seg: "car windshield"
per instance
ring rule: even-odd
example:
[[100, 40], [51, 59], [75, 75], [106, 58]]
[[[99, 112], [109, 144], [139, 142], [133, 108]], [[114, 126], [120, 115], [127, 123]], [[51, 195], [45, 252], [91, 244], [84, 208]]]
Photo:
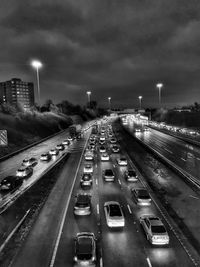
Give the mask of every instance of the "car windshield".
[[121, 217], [122, 216], [121, 211], [118, 205], [113, 205], [115, 204], [111, 205], [110, 206], [110, 216], [113, 217], [118, 216], [116, 217]]
[[151, 226], [151, 229], [154, 234], [157, 234], [155, 233], [160, 234], [166, 233], [166, 230], [164, 226], [160, 225], [154, 225], [156, 226]]
[[106, 170], [105, 171], [105, 175], [109, 176], [113, 176], [113, 171], [109, 169], [108, 169]]
[[131, 170], [129, 172], [128, 170], [128, 175], [131, 176], [131, 177], [136, 175], [135, 171]]
[[138, 190], [138, 197], [143, 198], [150, 198], [148, 192], [147, 191], [142, 189], [143, 190]]
[[79, 206], [88, 206], [89, 202], [89, 198], [88, 195], [79, 195], [77, 199], [77, 201], [76, 205]]
[[87, 181], [91, 179], [91, 176], [87, 175], [84, 175], [83, 178], [84, 181]]
[[77, 254], [79, 258], [83, 260], [84, 259], [86, 260], [91, 258], [92, 256], [92, 239], [87, 237], [82, 237], [78, 239]]

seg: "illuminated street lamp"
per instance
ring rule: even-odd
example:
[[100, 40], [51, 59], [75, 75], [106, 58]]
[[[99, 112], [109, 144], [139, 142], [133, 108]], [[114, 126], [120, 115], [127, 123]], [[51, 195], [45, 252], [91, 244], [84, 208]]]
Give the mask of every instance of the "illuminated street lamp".
[[140, 108], [141, 110], [142, 102], [142, 98], [144, 97], [140, 96], [138, 98], [139, 100]]
[[111, 97], [108, 97], [109, 109], [110, 111], [111, 109]]
[[37, 60], [33, 60], [31, 63], [32, 67], [36, 69], [37, 78], [37, 82], [38, 96], [39, 108], [41, 104], [40, 90], [39, 75], [39, 70], [42, 66], [42, 63], [41, 62]]
[[88, 101], [88, 105], [90, 108], [91, 102], [91, 91], [87, 91]]
[[159, 92], [159, 106], [161, 106], [161, 90], [163, 86], [163, 84], [161, 83], [157, 83], [156, 86], [158, 88]]

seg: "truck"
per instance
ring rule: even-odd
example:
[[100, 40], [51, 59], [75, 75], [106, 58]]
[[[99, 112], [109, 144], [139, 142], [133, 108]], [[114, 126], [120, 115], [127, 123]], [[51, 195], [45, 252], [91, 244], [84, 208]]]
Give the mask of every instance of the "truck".
[[72, 138], [77, 137], [79, 137], [81, 134], [82, 126], [79, 124], [74, 124], [70, 126], [69, 127], [69, 134]]

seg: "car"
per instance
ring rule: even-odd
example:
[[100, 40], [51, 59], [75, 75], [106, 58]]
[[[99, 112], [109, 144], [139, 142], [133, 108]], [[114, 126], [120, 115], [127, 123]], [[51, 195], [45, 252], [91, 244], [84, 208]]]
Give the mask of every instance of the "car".
[[14, 191], [12, 190], [16, 189], [22, 185], [23, 181], [23, 179], [21, 179], [15, 176], [8, 176], [4, 178], [0, 183], [0, 190], [1, 192], [5, 192]]
[[99, 144], [102, 145], [106, 144], [105, 143], [105, 140], [99, 140]]
[[139, 188], [135, 189], [133, 188], [131, 191], [134, 198], [137, 204], [137, 205], [146, 206], [147, 206], [151, 205], [151, 198], [147, 190], [148, 189], [143, 188]]
[[114, 181], [115, 180], [115, 176], [113, 170], [111, 169], [105, 169], [103, 173], [104, 180], [107, 181]]
[[81, 193], [76, 196], [76, 200], [74, 208], [74, 214], [77, 215], [90, 215], [91, 213], [91, 196], [89, 194], [85, 194]]
[[25, 166], [21, 167], [16, 171], [16, 175], [17, 177], [26, 178], [30, 177], [33, 173], [33, 171], [32, 167], [23, 167]]
[[117, 159], [117, 162], [119, 166], [127, 166], [128, 162], [127, 164], [127, 159], [124, 157], [119, 157], [121, 158]]
[[118, 153], [120, 150], [119, 146], [115, 145], [113, 145], [112, 148], [112, 152], [114, 153]]
[[49, 152], [49, 154], [53, 156], [57, 156], [59, 154], [59, 150], [55, 148], [53, 150], [52, 148]]
[[86, 173], [93, 173], [93, 165], [88, 163], [89, 164], [85, 164], [84, 167], [83, 172]]
[[104, 146], [100, 146], [99, 149], [100, 153], [105, 153], [106, 152], [106, 148]]
[[76, 235], [75, 242], [75, 249], [74, 262], [79, 266], [95, 266], [96, 264], [97, 257], [96, 252], [97, 252], [96, 245], [96, 238], [94, 234], [95, 233], [87, 232], [81, 232]]
[[72, 136], [68, 136], [68, 139], [71, 143], [73, 141], [73, 137]]
[[113, 136], [110, 140], [110, 143], [113, 144], [117, 143], [117, 139], [114, 137]]
[[56, 144], [56, 149], [57, 149], [61, 151], [63, 151], [65, 148], [66, 147], [62, 144], [58, 144], [57, 146]]
[[144, 215], [140, 217], [140, 223], [143, 228], [146, 235], [148, 241], [153, 245], [168, 245], [169, 243], [169, 236], [165, 227], [162, 221], [159, 217], [152, 215]]
[[129, 169], [124, 172], [124, 176], [126, 180], [126, 181], [131, 182], [135, 182], [139, 179], [138, 178], [136, 171], [132, 169]]
[[25, 158], [22, 163], [22, 166], [31, 167], [35, 167], [33, 166], [37, 165], [38, 162], [36, 158], [32, 157], [30, 158]]
[[117, 227], [124, 227], [125, 225], [125, 220], [123, 212], [119, 203], [115, 201], [108, 201], [110, 202], [105, 202], [104, 207], [104, 209], [106, 220], [108, 227], [112, 227], [110, 228]]
[[62, 145], [67, 146], [71, 145], [70, 144], [70, 141], [67, 139], [65, 139], [62, 143]]
[[99, 141], [105, 141], [105, 136], [100, 136]]
[[140, 133], [141, 131], [141, 129], [140, 128], [136, 128], [135, 131], [135, 133]]
[[143, 131], [145, 132], [149, 132], [151, 130], [147, 127], [144, 127]]
[[42, 161], [50, 161], [52, 157], [51, 156], [48, 152], [41, 154], [40, 159]]
[[86, 161], [89, 160], [90, 161], [94, 159], [94, 155], [93, 151], [86, 151], [85, 155], [84, 156]]
[[91, 187], [92, 185], [92, 181], [93, 183], [92, 179], [92, 175], [89, 173], [84, 173], [81, 178], [80, 183], [81, 187], [84, 187], [82, 188], [87, 187]]
[[105, 153], [101, 154], [101, 161], [109, 161], [109, 157], [108, 153]]

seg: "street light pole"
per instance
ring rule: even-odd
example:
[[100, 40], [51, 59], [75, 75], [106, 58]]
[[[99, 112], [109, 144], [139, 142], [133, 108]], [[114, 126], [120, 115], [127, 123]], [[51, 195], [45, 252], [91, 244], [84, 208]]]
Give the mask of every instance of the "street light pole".
[[91, 91], [87, 91], [88, 100], [88, 104], [89, 108], [91, 104], [91, 97], [90, 99], [91, 93]]
[[111, 97], [108, 97], [109, 106], [109, 110], [111, 110]]
[[36, 69], [37, 81], [38, 97], [39, 107], [41, 106], [41, 102], [40, 87], [40, 83], [39, 74], [39, 70], [42, 66], [42, 63], [41, 62], [37, 60], [33, 60], [31, 63], [32, 66]]
[[161, 90], [163, 86], [163, 84], [161, 83], [159, 83], [156, 85], [159, 91], [159, 105], [161, 108]]
[[142, 98], [144, 97], [140, 96], [137, 98], [139, 98], [140, 110], [142, 106]]

